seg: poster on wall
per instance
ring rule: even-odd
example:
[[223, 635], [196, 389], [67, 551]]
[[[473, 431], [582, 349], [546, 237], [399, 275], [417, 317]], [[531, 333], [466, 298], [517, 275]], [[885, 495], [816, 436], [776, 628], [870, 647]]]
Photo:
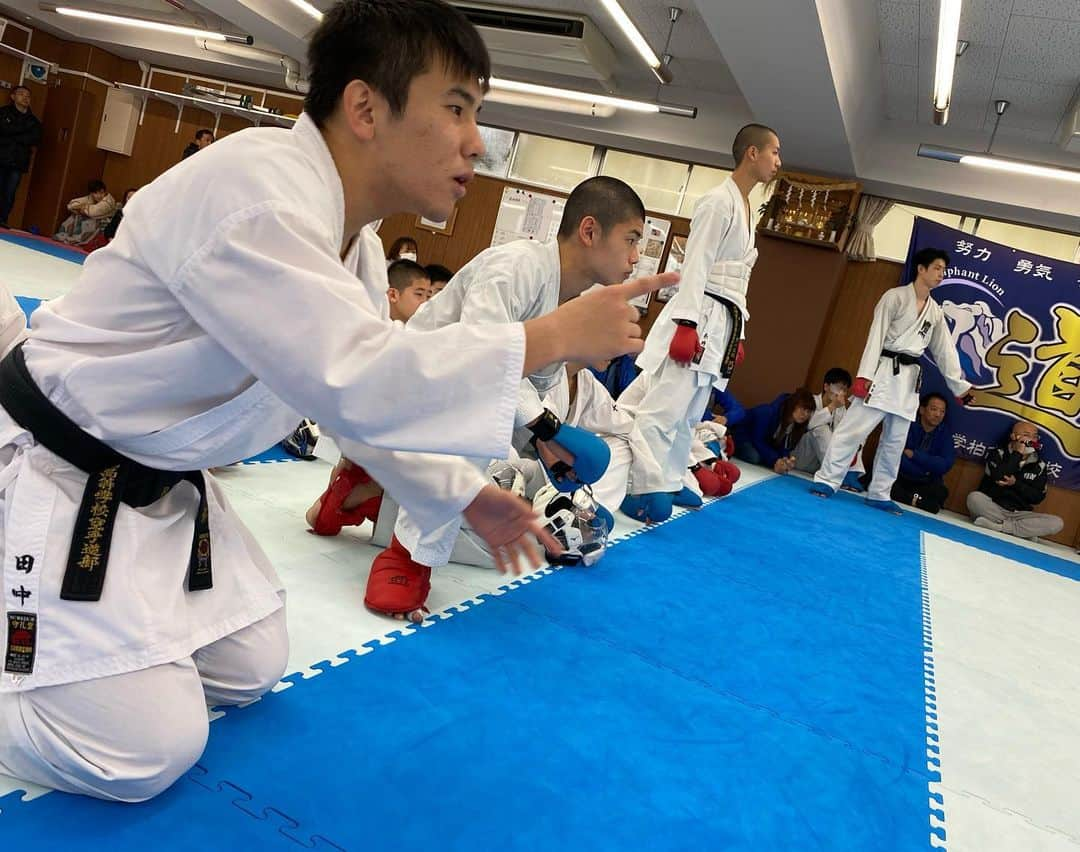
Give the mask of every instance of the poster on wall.
[[[671, 246], [663, 272], [677, 272], [681, 271], [685, 256], [685, 252], [688, 235], [674, 235]], [[656, 294], [658, 302], [668, 302], [677, 290], [677, 286], [661, 288]]]
[[[643, 236], [638, 244], [639, 260], [630, 278], [634, 278], [654, 275], [659, 272], [660, 262], [671, 227], [671, 221], [646, 216]], [[647, 309], [652, 293], [647, 293], [629, 302], [643, 311]]]
[[476, 173], [503, 178], [507, 176], [516, 133], [512, 131], [495, 128], [480, 126], [479, 130], [486, 151], [475, 162]]
[[[904, 282], [914, 280], [913, 254], [924, 247], [943, 248], [951, 257], [943, 282], [933, 290], [933, 297], [942, 305], [965, 375], [973, 385], [974, 403], [963, 409], [950, 405], [954, 443], [958, 455], [982, 462], [988, 451], [1003, 444], [1017, 419], [1031, 420], [1039, 428], [1042, 444], [1040, 455], [1047, 463], [1050, 485], [1080, 491], [1080, 266], [1006, 246], [918, 217], [912, 231]], [[924, 357], [923, 392], [935, 390], [952, 399], [938, 370]]]
[[566, 199], [552, 195], [519, 188], [508, 187], [504, 189], [490, 246], [498, 246], [514, 240], [525, 239], [547, 242], [555, 239], [560, 224]]

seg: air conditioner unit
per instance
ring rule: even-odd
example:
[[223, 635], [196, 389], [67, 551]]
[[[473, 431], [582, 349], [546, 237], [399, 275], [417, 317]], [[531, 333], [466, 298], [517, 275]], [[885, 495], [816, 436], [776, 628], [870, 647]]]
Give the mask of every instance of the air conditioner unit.
[[456, 2], [456, 5], [479, 30], [490, 53], [494, 67], [544, 72], [611, 83], [616, 62], [615, 51], [592, 20], [586, 17], [527, 9]]
[[1063, 127], [1059, 141], [1060, 147], [1069, 153], [1080, 154], [1080, 98], [1067, 114], [1063, 123]]

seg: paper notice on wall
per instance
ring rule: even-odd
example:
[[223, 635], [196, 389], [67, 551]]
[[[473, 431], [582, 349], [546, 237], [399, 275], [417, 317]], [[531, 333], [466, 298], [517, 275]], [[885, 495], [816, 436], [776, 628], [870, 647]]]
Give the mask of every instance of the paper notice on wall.
[[508, 186], [503, 193], [491, 241], [493, 247], [515, 240], [526, 239], [549, 243], [556, 238], [566, 200], [556, 196]]
[[[646, 216], [644, 233], [638, 244], [639, 261], [630, 277], [635, 278], [656, 275], [659, 271], [661, 258], [663, 254], [671, 227], [671, 221]], [[648, 306], [651, 294], [643, 294], [630, 302], [644, 311]]]

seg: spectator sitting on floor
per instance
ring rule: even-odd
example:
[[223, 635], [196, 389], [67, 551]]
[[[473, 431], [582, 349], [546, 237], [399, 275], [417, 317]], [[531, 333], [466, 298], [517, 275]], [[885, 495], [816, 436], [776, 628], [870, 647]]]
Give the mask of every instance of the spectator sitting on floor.
[[[806, 434], [796, 448], [796, 469], [809, 473], [816, 473], [826, 455], [834, 432], [840, 425], [850, 402], [849, 394], [852, 381], [851, 373], [840, 367], [832, 367], [824, 374], [822, 392], [814, 395], [817, 408], [808, 425]], [[858, 492], [864, 491], [860, 478], [865, 472], [861, 447], [854, 456], [850, 468], [840, 484], [843, 489]]]
[[893, 500], [936, 514], [940, 511], [949, 495], [942, 477], [954, 466], [955, 452], [951, 430], [946, 423], [947, 401], [943, 395], [930, 392], [921, 398], [916, 420], [911, 424], [897, 479], [890, 492]]
[[425, 268], [431, 283], [431, 297], [437, 295], [446, 285], [453, 276], [453, 272], [445, 266], [438, 264], [429, 264]]
[[430, 297], [430, 280], [424, 267], [412, 261], [400, 260], [391, 264], [388, 270], [389, 287], [387, 293], [390, 309], [390, 319], [407, 323], [416, 312]]
[[978, 489], [968, 495], [967, 506], [975, 524], [979, 527], [1029, 539], [1053, 535], [1063, 530], [1063, 520], [1057, 516], [1032, 510], [1045, 499], [1047, 487], [1047, 466], [1037, 453], [1041, 446], [1037, 427], [1030, 422], [1018, 421], [1013, 427], [1008, 441], [1005, 446], [993, 449], [987, 455], [984, 477]]
[[61, 224], [54, 237], [57, 241], [76, 246], [84, 246], [92, 241], [102, 230], [112, 217], [118, 206], [115, 200], [108, 192], [104, 183], [100, 180], [91, 180], [88, 185], [88, 195], [70, 200], [67, 207], [70, 214]]
[[398, 260], [408, 260], [415, 263], [418, 262], [418, 247], [416, 241], [412, 237], [404, 236], [394, 240], [387, 255], [387, 266]]
[[756, 406], [746, 411], [745, 419], [734, 429], [735, 451], [736, 456], [750, 463], [769, 467], [777, 473], [786, 474], [795, 468], [795, 448], [807, 430], [808, 423], [817, 407], [812, 394], [806, 388], [799, 388], [793, 393], [780, 395], [771, 403]]

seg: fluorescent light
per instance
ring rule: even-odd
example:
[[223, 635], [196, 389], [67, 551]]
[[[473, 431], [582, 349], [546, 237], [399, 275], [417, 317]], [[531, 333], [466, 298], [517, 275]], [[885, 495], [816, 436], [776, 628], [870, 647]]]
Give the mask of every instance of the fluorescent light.
[[157, 21], [104, 13], [64, 6], [42, 6], [45, 11], [53, 11], [61, 15], [82, 19], [152, 30], [166, 33], [204, 38], [215, 41], [250, 44], [254, 41], [252, 36], [239, 36]]
[[947, 122], [953, 84], [959, 32], [959, 27], [962, 8], [962, 0], [940, 0], [939, 21], [933, 98], [934, 116], [935, 124], [943, 125]]
[[491, 99], [498, 102], [498, 92], [508, 92], [543, 98], [552, 98], [584, 104], [633, 111], [643, 113], [676, 115], [691, 118], [697, 118], [697, 108], [677, 105], [640, 101], [616, 97], [498, 78], [492, 78], [489, 82], [492, 92], [497, 94]]
[[616, 108], [610, 105], [577, 101], [559, 97], [534, 95], [514, 91], [493, 89], [488, 94], [486, 100], [491, 102], [572, 114], [590, 115], [594, 117], [609, 117], [615, 114]]
[[489, 81], [491, 89], [547, 97], [553, 97], [583, 103], [607, 105], [620, 109], [646, 113], [659, 113], [660, 109], [657, 104], [583, 92], [517, 81], [493, 78]]
[[960, 164], [1024, 175], [1070, 181], [1080, 183], [1080, 171], [1005, 159], [981, 155], [963, 155], [960, 160]]
[[918, 156], [953, 163], [1032, 177], [1045, 178], [1080, 183], [1080, 170], [1004, 158], [991, 155], [925, 145], [919, 145]]
[[662, 63], [659, 57], [655, 54], [642, 34], [623, 9], [617, 0], [600, 0], [601, 3], [646, 63], [655, 73], [661, 68]]
[[321, 21], [324, 16], [322, 12], [306, 0], [289, 0], [292, 4], [316, 20]]

